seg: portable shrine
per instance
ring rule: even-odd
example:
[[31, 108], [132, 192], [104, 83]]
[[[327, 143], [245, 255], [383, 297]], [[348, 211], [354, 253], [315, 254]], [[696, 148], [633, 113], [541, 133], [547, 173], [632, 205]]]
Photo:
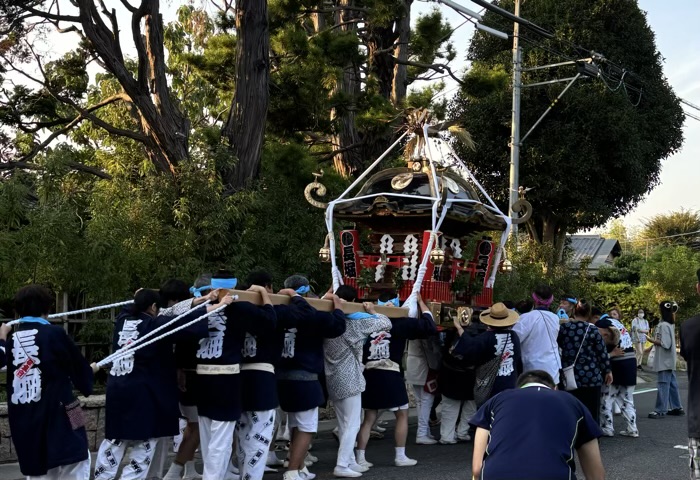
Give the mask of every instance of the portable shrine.
[[[415, 298], [419, 291], [424, 300], [445, 305], [491, 306], [496, 272], [509, 264], [503, 256], [503, 247], [513, 224], [528, 221], [533, 207], [522, 197], [513, 207], [520, 217], [513, 219], [503, 213], [450, 146], [450, 131], [441, 131], [441, 126], [430, 126], [426, 112], [417, 112], [409, 117], [409, 126], [390, 148], [362, 173], [342, 195], [326, 204], [314, 199], [312, 194], [325, 195], [326, 189], [317, 179], [306, 187], [306, 198], [312, 205], [325, 209], [328, 234], [319, 254], [320, 260], [331, 263], [334, 289], [343, 283], [356, 287], [362, 297], [370, 298], [385, 289], [395, 289], [406, 306], [415, 314]], [[406, 167], [379, 169], [381, 162], [404, 141]], [[334, 232], [334, 219], [354, 227]], [[490, 232], [500, 233], [500, 244], [494, 243]]]

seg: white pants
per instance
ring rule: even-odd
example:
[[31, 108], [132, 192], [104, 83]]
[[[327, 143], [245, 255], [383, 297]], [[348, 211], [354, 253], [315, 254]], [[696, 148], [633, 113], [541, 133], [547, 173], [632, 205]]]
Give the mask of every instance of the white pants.
[[469, 431], [469, 421], [476, 411], [476, 405], [473, 400], [465, 401], [457, 400], [446, 397], [443, 395], [441, 403], [441, 425], [440, 429], [441, 441], [451, 442], [460, 439], [466, 439]]
[[636, 342], [635, 344], [634, 342], [635, 356], [637, 361], [637, 365], [642, 365], [643, 356], [644, 352], [644, 346], [645, 345], [640, 342]]
[[80, 462], [68, 465], [58, 467], [48, 470], [45, 475], [37, 476], [28, 476], [26, 480], [63, 480], [67, 479], [76, 480], [90, 480], [91, 458], [88, 450], [88, 458]]
[[270, 447], [273, 441], [276, 411], [274, 410], [243, 412], [240, 419], [237, 433], [238, 445], [238, 455], [240, 475], [242, 479], [251, 480], [262, 480]]
[[619, 405], [623, 417], [626, 423], [627, 430], [633, 432], [637, 432], [636, 419], [636, 412], [633, 395], [635, 386], [622, 386], [614, 385], [603, 385], [601, 392], [602, 396], [600, 408], [600, 426], [605, 433], [614, 433], [613, 414], [613, 404]]
[[337, 418], [339, 434], [339, 447], [336, 465], [340, 467], [349, 467], [350, 464], [355, 463], [354, 458], [354, 448], [357, 435], [360, 431], [362, 410], [361, 401], [361, 395], [359, 394], [345, 399], [332, 401], [333, 403]]
[[226, 477], [227, 472], [232, 453], [233, 438], [236, 422], [232, 421], [221, 421], [213, 420], [207, 417], [199, 416], [200, 446], [204, 465], [203, 476], [203, 480], [220, 480]]
[[435, 399], [434, 395], [425, 391], [422, 385], [413, 385], [418, 419], [417, 438], [431, 435], [430, 434], [430, 413]]
[[153, 438], [143, 441], [121, 440], [103, 440], [98, 451], [95, 467], [95, 480], [112, 480], [116, 478], [119, 467], [128, 449], [129, 451], [129, 463], [125, 465], [120, 478], [123, 480], [139, 480], [147, 478], [150, 466], [153, 461], [157, 445], [160, 439]]

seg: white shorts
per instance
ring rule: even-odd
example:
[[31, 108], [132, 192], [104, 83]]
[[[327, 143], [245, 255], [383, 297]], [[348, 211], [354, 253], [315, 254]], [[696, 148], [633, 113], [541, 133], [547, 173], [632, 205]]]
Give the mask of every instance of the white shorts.
[[301, 432], [310, 433], [316, 433], [318, 429], [318, 407], [310, 410], [298, 412], [288, 412], [288, 423], [289, 429], [296, 428]]
[[198, 411], [196, 406], [186, 406], [181, 404], [179, 405], [182, 416], [188, 420], [188, 423], [198, 423]]
[[397, 407], [390, 408], [386, 409], [383, 409], [392, 412], [396, 412], [400, 410], [408, 410], [409, 408], [409, 404], [404, 404], [404, 405]]

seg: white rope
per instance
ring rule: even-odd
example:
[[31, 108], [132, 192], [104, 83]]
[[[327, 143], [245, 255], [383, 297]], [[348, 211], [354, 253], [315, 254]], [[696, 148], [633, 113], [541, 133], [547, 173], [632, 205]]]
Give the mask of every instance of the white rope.
[[331, 258], [331, 273], [333, 284], [333, 291], [335, 291], [343, 284], [342, 275], [338, 269], [335, 254], [335, 242], [333, 224], [333, 212], [336, 204], [341, 200], [371, 172], [410, 132], [406, 131], [379, 157], [335, 200], [330, 202], [327, 207], [325, 215], [327, 230], [330, 237], [329, 242], [329, 246]]
[[226, 308], [229, 305], [223, 305], [203, 315], [170, 331], [166, 332], [162, 335], [137, 346], [126, 351], [120, 351], [121, 355], [117, 356], [113, 354], [97, 363], [98, 368], [105, 365], [105, 364], [114, 362], [120, 358], [132, 354], [136, 351], [162, 339], [166, 337], [190, 326]]
[[85, 313], [118, 307], [128, 305], [133, 303], [133, 300], [126, 301], [105, 305], [99, 306], [78, 310], [66, 312], [62, 312], [49, 315], [48, 316], [49, 319], [57, 318], [61, 318], [75, 315]]
[[[132, 342], [124, 346], [101, 361], [107, 363], [111, 361], [111, 357], [118, 357], [122, 353], [128, 350], [132, 350], [134, 346], [135, 346], [176, 322], [185, 316], [191, 313], [201, 307], [210, 304], [210, 301], [206, 301], [190, 309], [186, 312], [177, 316], [171, 320], [151, 331], [147, 333], [143, 336], [136, 339]], [[99, 362], [97, 366], [102, 366]]]

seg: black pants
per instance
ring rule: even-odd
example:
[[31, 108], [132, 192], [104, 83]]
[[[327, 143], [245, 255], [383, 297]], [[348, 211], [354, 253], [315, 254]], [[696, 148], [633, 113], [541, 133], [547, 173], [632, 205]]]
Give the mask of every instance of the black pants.
[[580, 387], [577, 389], [569, 392], [583, 403], [588, 409], [597, 424], [599, 423], [599, 416], [601, 396], [601, 386], [595, 387]]

